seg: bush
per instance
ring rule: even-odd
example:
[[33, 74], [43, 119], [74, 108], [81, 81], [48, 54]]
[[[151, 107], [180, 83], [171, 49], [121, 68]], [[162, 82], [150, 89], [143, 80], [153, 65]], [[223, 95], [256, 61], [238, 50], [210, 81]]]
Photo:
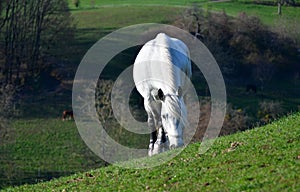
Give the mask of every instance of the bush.
[[281, 105], [281, 103], [272, 101], [264, 101], [260, 103], [259, 102], [259, 107], [258, 116], [260, 123], [264, 124], [269, 123], [273, 120], [274, 120], [282, 115], [283, 115], [284, 111]]
[[107, 121], [112, 118], [113, 118], [113, 113], [111, 105], [111, 92], [113, 85], [113, 81], [109, 80], [99, 80], [97, 85], [95, 98], [96, 106], [95, 106], [99, 117], [101, 121], [105, 123]]
[[[285, 36], [280, 35], [272, 31], [266, 26], [261, 21], [258, 17], [253, 16], [249, 16], [245, 13], [241, 13], [236, 17], [229, 17], [225, 12], [219, 13], [205, 12], [198, 7], [194, 6], [186, 11], [181, 18], [175, 21], [174, 25], [187, 30], [203, 42], [214, 56], [220, 67], [225, 77], [247, 77], [258, 82], [264, 86], [274, 75], [277, 71], [281, 74], [285, 72], [290, 74], [299, 60], [297, 57], [297, 49], [294, 41]], [[267, 74], [265, 72], [267, 68]], [[264, 73], [259, 72], [264, 71]]]
[[14, 111], [15, 105], [15, 99], [16, 91], [14, 86], [10, 84], [5, 85], [3, 84], [1, 85], [0, 86], [0, 117], [6, 118], [10, 118], [14, 115], [15, 109]]
[[227, 107], [226, 115], [224, 121], [224, 122], [220, 135], [228, 135], [239, 131], [243, 131], [250, 128], [251, 126], [251, 118], [246, 114], [245, 110], [241, 109], [242, 108], [237, 109], [233, 108], [234, 107], [230, 104], [228, 104]]
[[300, 44], [300, 27], [297, 18], [291, 18], [287, 16], [283, 15], [279, 17], [276, 20], [276, 22], [273, 30], [283, 38], [288, 39], [290, 38], [293, 42], [294, 44], [298, 45], [299, 48]]
[[[232, 134], [239, 131], [243, 131], [250, 128], [251, 127], [251, 123], [250, 118], [243, 109], [236, 109], [230, 104], [228, 104], [226, 109], [226, 113], [223, 125], [221, 131], [218, 135], [227, 135]], [[194, 135], [193, 141], [201, 141], [205, 133], [210, 119], [211, 113], [211, 102], [208, 100], [202, 100], [200, 106], [200, 118], [195, 136]]]
[[[102, 125], [105, 130], [109, 135], [111, 137], [117, 142], [123, 145], [131, 147], [140, 147], [142, 148], [147, 147], [149, 135], [138, 135], [123, 128], [115, 118], [112, 107], [111, 96], [112, 89], [115, 84], [115, 82], [111, 80], [106, 80], [100, 79], [98, 82], [95, 95], [96, 94], [95, 98], [96, 102], [96, 109], [100, 120]], [[115, 90], [119, 92], [114, 95], [116, 102], [114, 106], [123, 112], [122, 106], [123, 108], [125, 104], [124, 102], [124, 98], [121, 98], [122, 96], [121, 90]], [[138, 107], [134, 109], [131, 108], [131, 112], [132, 114], [136, 113], [138, 117], [139, 116], [143, 116], [144, 113]], [[117, 82], [122, 84], [118, 85], [126, 89], [128, 85], [126, 82]], [[122, 119], [120, 121], [125, 121], [128, 119]], [[119, 96], [120, 94], [120, 98], [115, 98]]]

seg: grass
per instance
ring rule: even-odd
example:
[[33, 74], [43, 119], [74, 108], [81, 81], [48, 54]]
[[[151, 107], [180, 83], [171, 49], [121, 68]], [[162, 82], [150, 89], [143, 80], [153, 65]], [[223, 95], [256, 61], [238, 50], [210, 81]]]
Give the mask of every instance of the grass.
[[[78, 173], [71, 176], [33, 185], [26, 185], [13, 188], [8, 188], [4, 191], [110, 191], [140, 191], [144, 190], [149, 191], [299, 191], [300, 187], [299, 179], [300, 161], [299, 141], [300, 135], [300, 112], [281, 119], [271, 124], [251, 130], [224, 137], [218, 138], [210, 150], [202, 155], [199, 154], [199, 143], [189, 145], [179, 156], [160, 166], [146, 169], [130, 169], [120, 168], [116, 166], [110, 166], [82, 173]], [[159, 155], [148, 159], [149, 161], [160, 159]]]
[[160, 8], [154, 7], [130, 6], [125, 8], [123, 7], [108, 7], [85, 11], [86, 10], [80, 11], [72, 11], [76, 22], [78, 22], [78, 29], [84, 28], [85, 29], [94, 28], [103, 29], [115, 29], [126, 26], [135, 24], [152, 22], [163, 23], [169, 23], [175, 16], [179, 14], [182, 9], [174, 7], [161, 6]]
[[[206, 3], [211, 1], [207, 0], [165, 0], [161, 1], [157, 0], [144, 0], [142, 1], [136, 0], [89, 0], [81, 0], [80, 2], [79, 9], [85, 9], [113, 6], [135, 5], [144, 5], [149, 6], [157, 5], [162, 6], [160, 5], [173, 6], [189, 6], [195, 4], [201, 4]], [[73, 0], [68, 0], [70, 8], [73, 9], [78, 9], [74, 5]], [[254, 1], [248, 0], [236, 0], [233, 2], [251, 3]], [[270, 2], [275, 4], [273, 0], [267, 0], [263, 2]], [[299, 0], [294, 1], [299, 4]]]
[[248, 15], [252, 15], [256, 16], [260, 18], [264, 24], [266, 24], [270, 26], [275, 26], [278, 22], [283, 17], [288, 21], [290, 20], [291, 22], [297, 20], [299, 23], [300, 13], [300, 8], [298, 7], [284, 6], [282, 8], [282, 12], [283, 14], [281, 18], [277, 13], [277, 6], [273, 6], [259, 5], [247, 3], [239, 2], [235, 2], [229, 1], [231, 2], [222, 2], [208, 5], [211, 6], [212, 10], [221, 11], [225, 10], [225, 12], [229, 15], [234, 16], [238, 16], [239, 13], [244, 12], [248, 14]]
[[15, 134], [11, 143], [0, 146], [0, 151], [5, 152], [1, 157], [1, 164], [0, 168], [1, 172], [0, 188], [9, 185], [17, 185], [25, 183], [32, 183], [44, 180], [48, 180], [54, 177], [71, 174], [79, 171], [83, 171], [94, 167], [103, 165], [103, 162], [92, 154], [87, 148], [80, 137], [74, 122], [72, 121], [68, 121], [62, 122], [59, 117], [58, 119], [36, 119], [30, 120], [26, 119], [14, 121], [12, 126], [15, 130]]
[[122, 7], [108, 7], [96, 9], [88, 10], [78, 10], [72, 12], [74, 18], [74, 22], [78, 25], [75, 34], [75, 42], [70, 43], [71, 50], [66, 53], [65, 57], [69, 58], [77, 66], [80, 61], [88, 49], [101, 38], [107, 34], [117, 29], [131, 25], [143, 23], [171, 23], [172, 20], [181, 14], [182, 9], [175, 7], [146, 7], [130, 6], [125, 9]]
[[[275, 3], [274, 6], [270, 6], [255, 4], [250, 0], [242, 1], [235, 1], [219, 2], [204, 0], [175, 0], [177, 1], [167, 0], [162, 1], [150, 0], [141, 1], [135, 0], [123, 0], [107, 1], [95, 0], [93, 5], [90, 1], [81, 1], [80, 8], [75, 8], [71, 0], [69, 0], [69, 4], [74, 13], [79, 12], [91, 11], [90, 9], [96, 10], [100, 9], [100, 12], [104, 11], [104, 13], [106, 9], [114, 9], [116, 8], [121, 9], [127, 13], [122, 15], [128, 15], [128, 13], [132, 13], [131, 8], [137, 8], [142, 9], [144, 14], [150, 16], [160, 16], [153, 13], [147, 9], [153, 9], [157, 11], [167, 7], [168, 8], [172, 7], [183, 10], [195, 4], [201, 5], [204, 9], [209, 9], [215, 11], [221, 11], [225, 10], [229, 15], [233, 16], [237, 16], [241, 12], [245, 12], [250, 15], [254, 15], [260, 17], [264, 23], [273, 26], [281, 17], [277, 15], [277, 7]], [[299, 11], [300, 7], [282, 6], [282, 12], [284, 17], [287, 17], [287, 21], [292, 20], [290, 19], [299, 21], [300, 15]], [[168, 11], [162, 10], [160, 14], [168, 14]], [[140, 19], [139, 15], [136, 19]], [[120, 19], [123, 20], [124, 16]]]
[[[91, 1], [87, 0], [82, 0], [80, 4], [79, 9], [85, 9], [96, 8], [103, 7], [116, 6], [133, 5], [152, 6], [154, 5], [159, 6], [163, 5], [164, 6], [186, 6], [191, 5], [195, 3], [200, 3], [207, 2], [207, 0], [166, 0], [162, 1], [156, 0], [145, 0], [141, 1], [137, 0], [98, 0]], [[78, 9], [74, 5], [72, 0], [68, 0], [71, 9]]]

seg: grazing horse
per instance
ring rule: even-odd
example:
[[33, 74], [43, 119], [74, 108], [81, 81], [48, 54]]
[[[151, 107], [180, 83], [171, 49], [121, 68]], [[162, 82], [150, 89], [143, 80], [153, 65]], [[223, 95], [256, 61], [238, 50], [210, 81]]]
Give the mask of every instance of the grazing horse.
[[65, 120], [69, 120], [67, 119], [72, 120], [74, 119], [73, 112], [72, 110], [64, 110], [62, 114], [62, 120], [64, 121]]
[[180, 147], [184, 145], [183, 138], [183, 130], [187, 125], [187, 113], [183, 97], [187, 87], [187, 80], [192, 76], [191, 63], [189, 56], [189, 51], [187, 47], [182, 41], [170, 37], [163, 33], [159, 33], [153, 40], [151, 40], [144, 45], [137, 56], [134, 63], [133, 74], [134, 81], [137, 89], [144, 99], [144, 107], [148, 116], [148, 125], [150, 129], [150, 141], [148, 155], [150, 156], [164, 151], [170, 149]]

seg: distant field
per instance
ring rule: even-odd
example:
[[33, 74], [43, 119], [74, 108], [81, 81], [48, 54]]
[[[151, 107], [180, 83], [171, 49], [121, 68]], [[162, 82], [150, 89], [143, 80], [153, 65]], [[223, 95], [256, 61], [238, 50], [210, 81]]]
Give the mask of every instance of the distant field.
[[182, 14], [183, 9], [176, 7], [164, 7], [166, 6], [159, 7], [153, 6], [147, 7], [133, 6], [125, 7], [108, 7], [96, 9], [86, 10], [77, 10], [71, 11], [74, 17], [74, 21], [77, 25], [76, 36], [75, 35], [76, 41], [71, 44], [72, 49], [66, 53], [66, 57], [73, 61], [77, 65], [80, 61], [88, 49], [96, 42], [105, 35], [119, 28], [142, 23], [163, 23], [168, 24], [172, 22], [175, 18]]
[[[207, 0], [165, 0], [161, 1], [157, 0], [142, 0], [144, 1], [136, 0], [90, 0], [81, 0], [80, 7], [83, 8], [88, 8], [104, 6], [105, 7], [110, 6], [129, 5], [163, 5], [182, 6], [187, 6], [196, 3], [200, 3], [207, 2]], [[74, 4], [73, 3], [72, 4], [73, 0], [69, 0], [69, 3], [71, 8], [75, 8]]]
[[94, 6], [90, 5], [92, 1], [81, 1], [81, 4], [79, 8], [74, 7], [70, 0], [70, 7], [74, 17], [74, 21], [77, 26], [76, 35], [76, 41], [71, 52], [66, 52], [68, 58], [77, 63], [80, 61], [87, 49], [91, 47], [94, 43], [106, 34], [111, 32], [119, 28], [135, 24], [146, 23], [160, 23], [171, 24], [175, 19], [183, 16], [186, 9], [192, 5], [192, 2], [198, 2], [204, 10], [219, 11], [224, 11], [231, 16], [237, 16], [241, 12], [245, 12], [250, 15], [254, 15], [260, 17], [265, 24], [272, 26], [285, 27], [289, 31], [293, 30], [298, 31], [300, 30], [297, 23], [300, 23], [300, 7], [293, 7], [283, 6], [283, 14], [281, 17], [276, 14], [277, 10], [277, 6], [270, 6], [251, 4], [247, 3], [247, 4], [236, 1], [225, 2], [205, 1], [204, 0], [198, 1], [191, 0], [191, 1], [141, 1], [134, 0], [116, 1], [107, 1], [95, 0]]
[[108, 7], [96, 9], [88, 10], [75, 10], [72, 12], [74, 16], [75, 21], [78, 25], [78, 29], [98, 29], [102, 30], [109, 29], [115, 29], [129, 25], [151, 22], [163, 23], [167, 23], [171, 22], [175, 18], [183, 12], [182, 8], [165, 6], [158, 7], [152, 6], [147, 7], [139, 6], [125, 6], [123, 7]]
[[[178, 6], [189, 6], [194, 4], [213, 3], [217, 0], [210, 0], [162, 0], [164, 1], [156, 0], [142, 0], [144, 1], [136, 0], [80, 0], [80, 4], [79, 7], [82, 8], [94, 8], [102, 6], [108, 7], [107, 6], [131, 5], [159, 5]], [[252, 0], [236, 0], [234, 2], [249, 3], [256, 2]], [[73, 0], [68, 0], [69, 3], [71, 8], [76, 8], [73, 3]], [[266, 0], [262, 1], [256, 1], [257, 2], [265, 2], [276, 3], [272, 0]], [[300, 3], [300, 1], [296, 0], [295, 3]]]
[[119, 28], [135, 24], [146, 23], [161, 23], [170, 24], [177, 18], [183, 16], [185, 10], [192, 5], [193, 2], [197, 2], [204, 10], [220, 11], [224, 11], [229, 15], [236, 16], [241, 12], [245, 12], [250, 15], [254, 15], [260, 17], [264, 23], [273, 26], [275, 25], [280, 26], [284, 25], [289, 31], [288, 26], [292, 24], [294, 29], [299, 31], [297, 23], [300, 23], [300, 7], [293, 7], [283, 6], [283, 15], [280, 17], [276, 14], [277, 10], [277, 6], [270, 6], [251, 4], [241, 2], [237, 1], [219, 2], [203, 0], [173, 1], [169, 0], [161, 1], [152, 1], [148, 0], [144, 1], [133, 0], [117, 1], [107, 1], [95, 0], [93, 5], [90, 3], [94, 1], [82, 0], [79, 8], [75, 8], [71, 0], [69, 0], [71, 10], [74, 17], [74, 21], [77, 26], [75, 48], [71, 51], [76, 52], [72, 55], [68, 55], [73, 53], [67, 52], [67, 56], [67, 57], [78, 63], [88, 48], [106, 34]]
[[229, 1], [231, 2], [222, 2], [211, 4], [213, 11], [214, 10], [220, 11], [225, 10], [225, 12], [232, 16], [237, 16], [239, 13], [244, 12], [250, 15], [254, 15], [260, 18], [261, 18], [262, 22], [271, 26], [277, 24], [278, 20], [286, 18], [286, 22], [291, 22], [298, 21], [300, 24], [300, 7], [283, 6], [282, 9], [282, 13], [283, 15], [281, 17], [277, 15], [277, 6], [270, 6], [245, 3], [235, 2]]
[[[151, 0], [140, 1], [136, 0], [127, 0], [103, 1], [99, 0], [89, 1], [81, 1], [79, 8], [75, 8], [71, 0], [69, 0], [70, 8], [75, 11], [83, 11], [89, 9], [101, 8], [102, 11], [104, 8], [113, 7], [121, 7], [125, 10], [132, 9], [130, 8], [136, 6], [143, 10], [144, 14], [150, 13], [150, 15], [155, 17], [162, 16], [165, 12], [165, 14], [169, 14], [167, 10], [161, 10], [162, 13], [158, 15], [151, 13], [143, 8], [149, 9], [149, 7], [155, 7], [155, 10], [160, 10], [162, 6], [171, 7], [177, 7], [183, 9], [190, 7], [196, 4], [203, 7], [205, 9], [210, 9], [216, 11], [221, 11], [225, 10], [229, 15], [236, 16], [241, 12], [245, 12], [251, 15], [255, 15], [261, 18], [263, 22], [270, 25], [274, 25], [278, 18], [277, 11], [277, 7], [275, 3], [274, 6], [270, 6], [255, 4], [253, 4], [251, 0], [237, 1], [229, 1], [223, 2], [203, 0], [181, 0], [183, 1], [175, 0], [176, 1], [168, 0], [163, 1]], [[294, 20], [300, 21], [300, 7], [284, 6], [282, 8], [282, 12], [284, 16]], [[270, 0], [264, 2], [275, 2]], [[300, 3], [300, 0], [295, 2]], [[138, 16], [137, 19], [141, 19]]]

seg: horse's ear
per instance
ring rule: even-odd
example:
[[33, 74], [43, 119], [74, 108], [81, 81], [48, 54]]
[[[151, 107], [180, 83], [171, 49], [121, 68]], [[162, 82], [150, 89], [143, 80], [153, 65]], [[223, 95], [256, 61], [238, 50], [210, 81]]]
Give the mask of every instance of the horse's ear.
[[164, 101], [165, 97], [165, 96], [162, 90], [160, 88], [157, 93], [157, 96], [159, 100]]
[[183, 93], [182, 88], [179, 86], [177, 90], [176, 94], [180, 99], [182, 97]]

